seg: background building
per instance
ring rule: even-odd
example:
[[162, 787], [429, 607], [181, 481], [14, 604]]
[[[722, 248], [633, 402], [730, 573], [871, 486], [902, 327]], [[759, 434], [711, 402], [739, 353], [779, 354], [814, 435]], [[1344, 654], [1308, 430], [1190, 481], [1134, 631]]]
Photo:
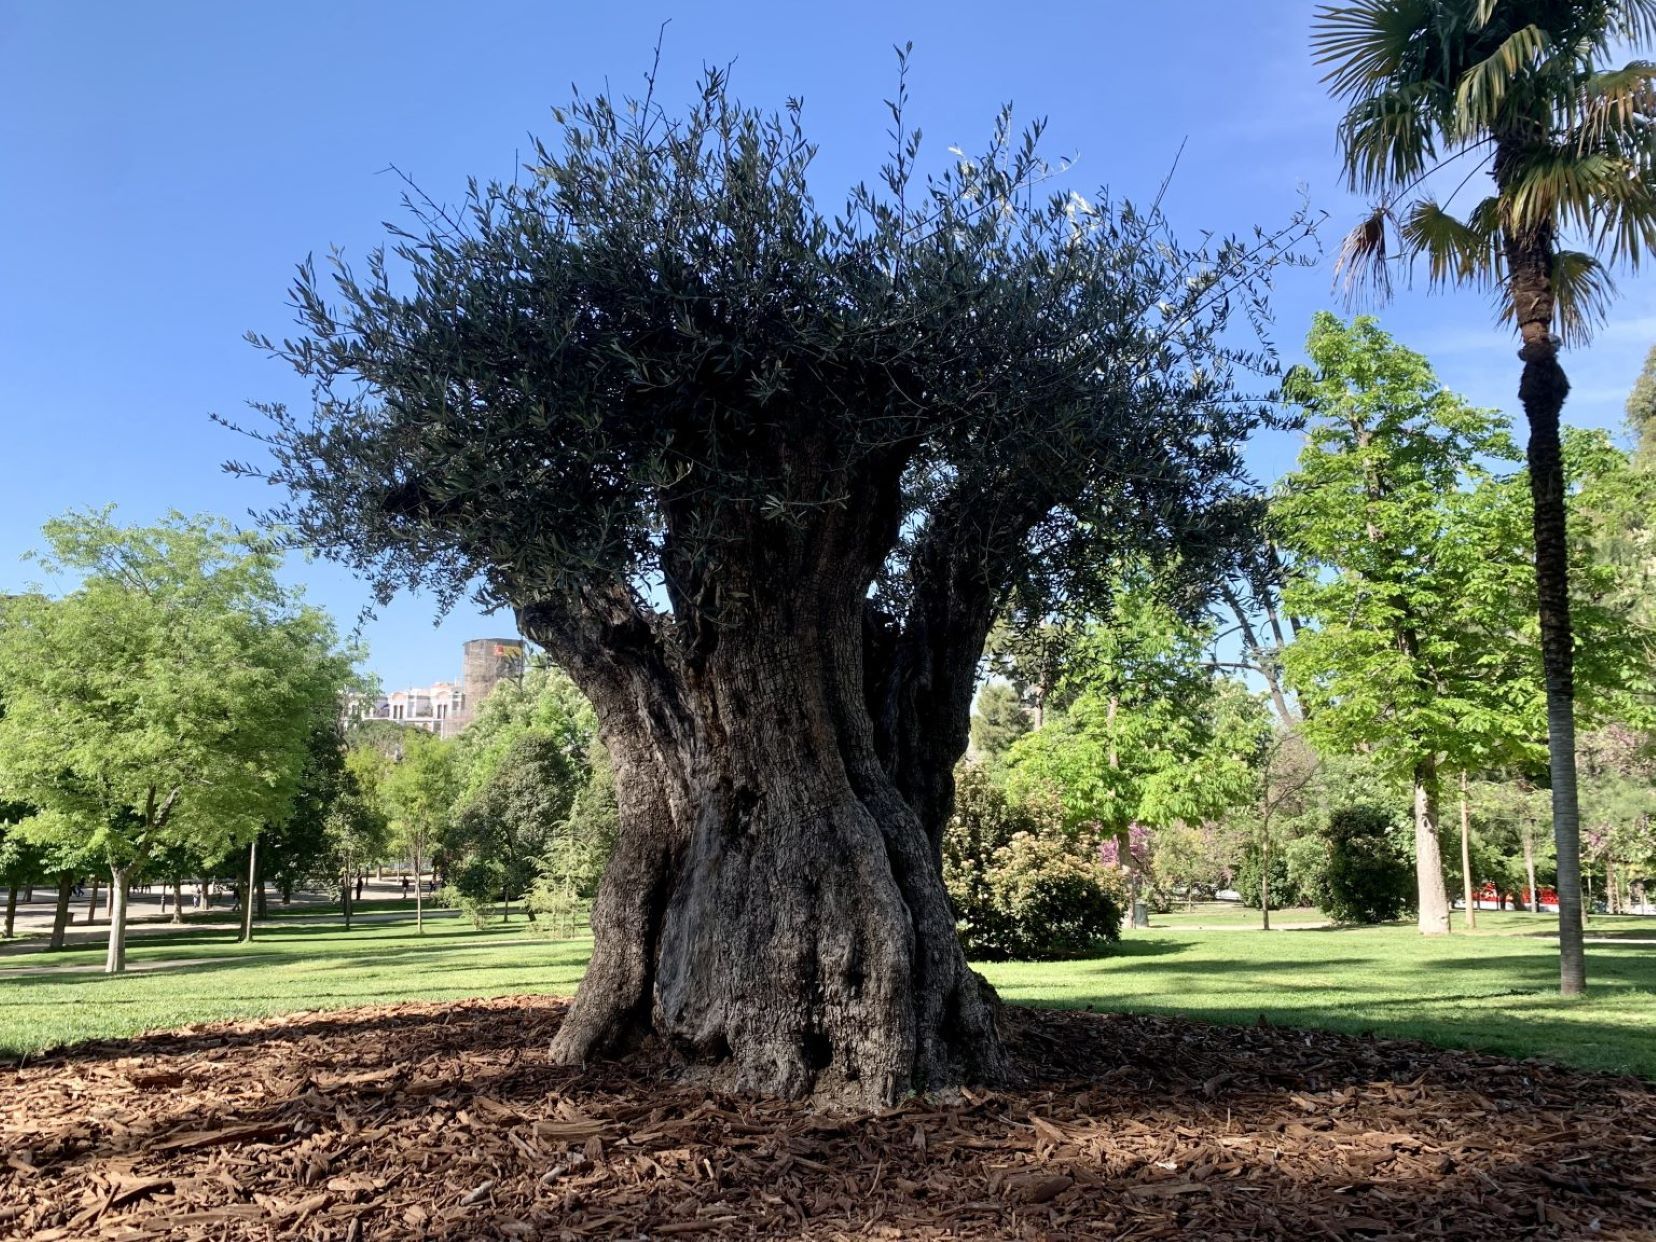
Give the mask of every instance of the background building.
[[433, 732], [444, 738], [455, 736], [474, 719], [477, 709], [502, 680], [515, 680], [522, 675], [526, 654], [523, 640], [515, 638], [481, 638], [463, 644], [460, 681], [439, 681], [429, 686], [403, 689], [379, 695], [370, 703], [362, 700], [351, 703], [348, 709], [353, 718], [388, 721]]

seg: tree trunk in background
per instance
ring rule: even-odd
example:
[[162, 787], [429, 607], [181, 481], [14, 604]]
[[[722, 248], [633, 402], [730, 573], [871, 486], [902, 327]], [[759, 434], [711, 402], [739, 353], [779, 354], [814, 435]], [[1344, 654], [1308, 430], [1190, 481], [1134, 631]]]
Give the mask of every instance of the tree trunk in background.
[[345, 930], [350, 931], [352, 924], [352, 909], [353, 889], [352, 878], [348, 870], [343, 874], [342, 887], [342, 911]]
[[1540, 913], [1541, 909], [1538, 891], [1536, 883], [1535, 852], [1533, 835], [1527, 828], [1523, 833], [1522, 840], [1529, 895], [1529, 908], [1532, 913]]
[[183, 885], [181, 879], [175, 879], [173, 883], [174, 906], [172, 922], [176, 924], [183, 922], [182, 905], [182, 897]]
[[61, 872], [58, 878], [57, 897], [52, 930], [48, 946], [49, 950], [63, 949], [66, 942], [66, 932], [71, 916], [70, 908], [74, 890], [74, 876], [68, 872]]
[[15, 883], [8, 887], [4, 931], [4, 938], [9, 940], [13, 937], [15, 929], [15, 918], [19, 888]]
[[263, 873], [263, 856], [261, 851], [259, 857], [259, 864], [253, 883], [253, 890], [255, 905], [255, 917], [262, 922], [268, 918], [268, 911], [266, 885]]
[[1417, 765], [1414, 772], [1414, 812], [1418, 905], [1418, 926], [1421, 933], [1429, 935], [1447, 934], [1450, 930], [1449, 906], [1442, 864], [1438, 816], [1438, 779], [1435, 762], [1429, 759]]
[[92, 889], [89, 902], [87, 921], [89, 925], [95, 920], [97, 912], [100, 887], [100, 878], [94, 874], [92, 881]]
[[105, 970], [106, 975], [122, 973], [126, 970], [126, 940], [129, 880], [131, 871], [130, 866], [125, 868], [111, 867], [112, 882], [110, 887], [109, 924]]
[[412, 859], [414, 894], [416, 903], [416, 921], [417, 931], [423, 935], [423, 911], [422, 890], [420, 881], [421, 871], [421, 850], [417, 844], [412, 851]]
[[257, 873], [257, 837], [249, 842], [247, 853], [247, 862], [241, 912], [241, 925], [238, 941], [244, 943], [251, 942], [253, 938], [254, 902], [254, 889]]
[[1460, 838], [1465, 908], [1464, 925], [1470, 929], [1476, 926], [1476, 912], [1470, 852], [1470, 815], [1468, 797], [1468, 779], [1466, 773], [1462, 772], [1459, 779], [1460, 807]]

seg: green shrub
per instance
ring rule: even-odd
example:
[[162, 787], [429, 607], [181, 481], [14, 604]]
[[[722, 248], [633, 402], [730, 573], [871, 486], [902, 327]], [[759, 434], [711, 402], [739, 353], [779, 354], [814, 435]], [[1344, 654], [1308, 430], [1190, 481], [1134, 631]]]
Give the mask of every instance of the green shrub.
[[1412, 866], [1391, 836], [1391, 817], [1375, 807], [1355, 806], [1333, 811], [1323, 832], [1327, 847], [1327, 862], [1317, 904], [1337, 922], [1374, 924], [1398, 919], [1412, 907], [1415, 897], [1415, 879]]
[[944, 875], [967, 954], [982, 959], [1044, 960], [1096, 954], [1118, 938], [1125, 898], [1119, 871], [1099, 865], [1096, 842], [1064, 833], [1061, 809], [1043, 798], [1015, 804], [980, 770], [969, 766], [958, 775], [956, 809], [944, 839]]
[[[1273, 910], [1305, 904], [1309, 898], [1297, 886], [1284, 848], [1280, 844], [1271, 851], [1269, 892], [1270, 906]], [[1233, 882], [1244, 906], [1256, 909], [1260, 907], [1262, 868], [1261, 850], [1250, 844], [1237, 868]]]
[[1286, 842], [1280, 849], [1288, 880], [1288, 889], [1300, 904], [1317, 905], [1325, 883], [1329, 849], [1326, 839], [1320, 834], [1312, 834]]

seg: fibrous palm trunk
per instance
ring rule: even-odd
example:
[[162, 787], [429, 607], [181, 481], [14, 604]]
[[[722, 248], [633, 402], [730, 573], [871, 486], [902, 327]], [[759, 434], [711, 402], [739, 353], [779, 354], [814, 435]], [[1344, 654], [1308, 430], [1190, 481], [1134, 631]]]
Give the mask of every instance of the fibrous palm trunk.
[[[1519, 355], [1524, 365], [1518, 393], [1530, 427], [1527, 457], [1532, 498], [1538, 607], [1546, 701], [1553, 823], [1557, 854], [1560, 936], [1560, 990], [1565, 996], [1585, 992], [1586, 976], [1583, 934], [1573, 688], [1573, 640], [1569, 602], [1566, 498], [1560, 427], [1561, 411], [1570, 387], [1558, 360], [1559, 340], [1552, 332], [1555, 301], [1551, 275], [1555, 240], [1550, 230], [1540, 229], [1521, 234], [1509, 233], [1503, 238], [1512, 299], [1522, 342]], [[1497, 154], [1497, 179], [1503, 162]]]

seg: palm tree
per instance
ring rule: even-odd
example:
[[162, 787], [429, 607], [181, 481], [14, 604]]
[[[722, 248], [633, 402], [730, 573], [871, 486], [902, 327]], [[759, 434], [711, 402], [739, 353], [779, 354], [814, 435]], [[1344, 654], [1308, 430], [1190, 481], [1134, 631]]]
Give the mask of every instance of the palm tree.
[[[1605, 68], [1619, 48], [1656, 40], [1656, 0], [1357, 0], [1318, 7], [1312, 45], [1333, 94], [1349, 105], [1339, 129], [1350, 187], [1379, 201], [1342, 246], [1338, 264], [1349, 284], [1389, 294], [1393, 269], [1424, 261], [1431, 284], [1488, 288], [1522, 340], [1519, 396], [1531, 428], [1528, 448], [1560, 898], [1561, 992], [1584, 992], [1578, 810], [1575, 778], [1572, 639], [1568, 597], [1565, 498], [1559, 419], [1569, 387], [1558, 357], [1561, 346], [1583, 340], [1608, 309], [1613, 266], [1636, 269], [1656, 240], [1656, 64], [1637, 60], [1618, 68]], [[1451, 201], [1481, 172], [1493, 179], [1493, 192], [1459, 216], [1450, 213]], [[1425, 186], [1459, 177], [1459, 185], [1440, 203]]]

